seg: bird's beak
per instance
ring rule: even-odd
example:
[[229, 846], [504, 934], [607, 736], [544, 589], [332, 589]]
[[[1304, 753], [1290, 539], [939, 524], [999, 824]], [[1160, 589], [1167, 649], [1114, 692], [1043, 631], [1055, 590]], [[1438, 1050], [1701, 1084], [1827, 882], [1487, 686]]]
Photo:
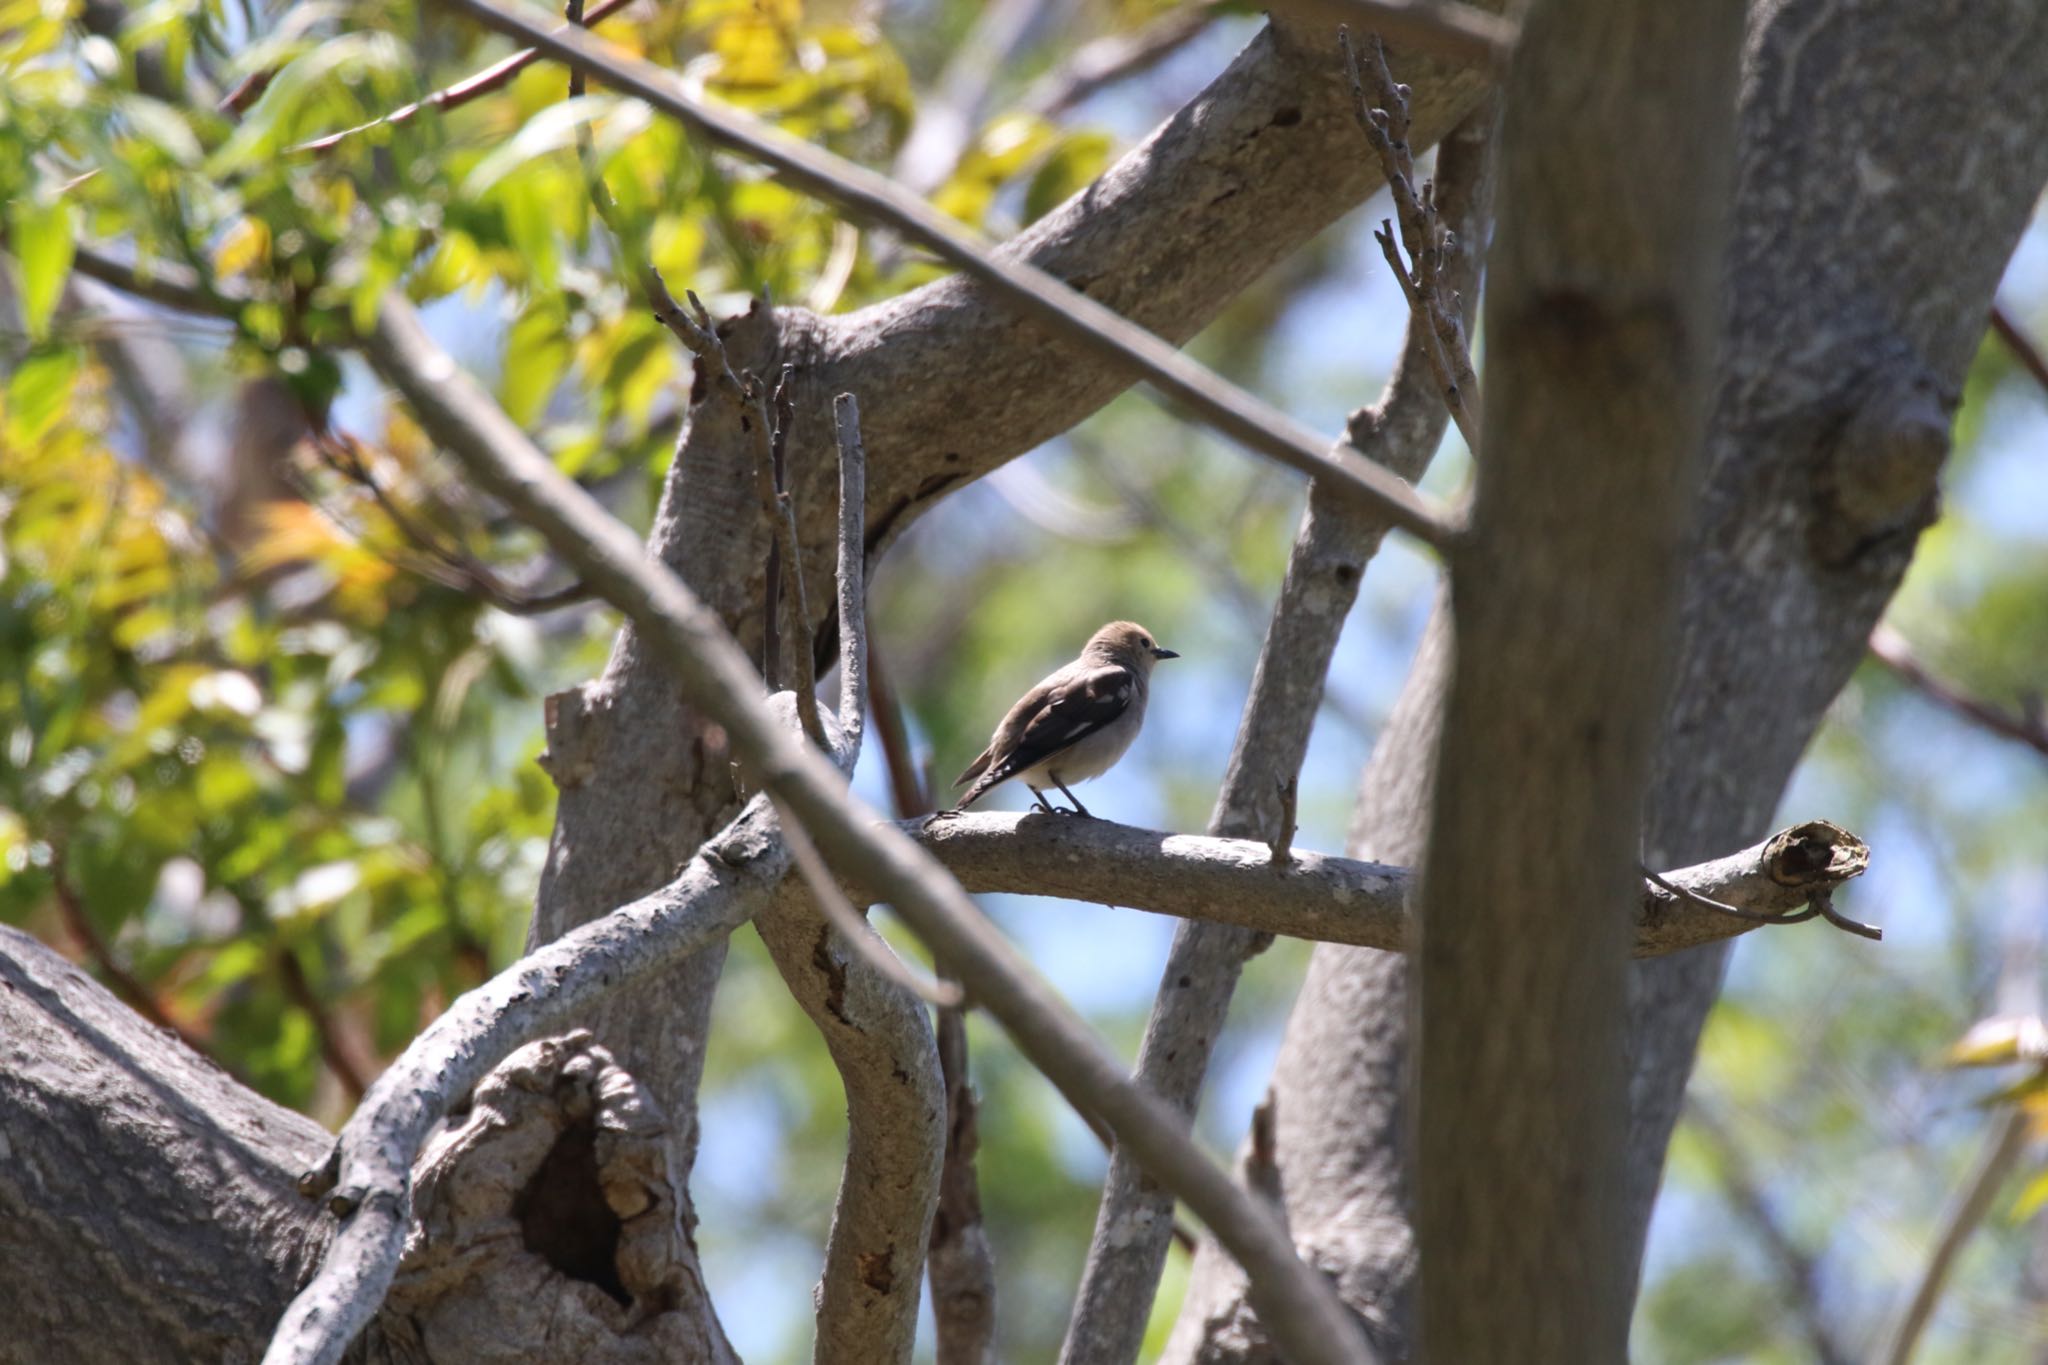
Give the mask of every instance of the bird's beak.
[[1152, 652], [1155, 659], [1173, 659], [1181, 657], [1178, 652], [1167, 649], [1155, 647]]

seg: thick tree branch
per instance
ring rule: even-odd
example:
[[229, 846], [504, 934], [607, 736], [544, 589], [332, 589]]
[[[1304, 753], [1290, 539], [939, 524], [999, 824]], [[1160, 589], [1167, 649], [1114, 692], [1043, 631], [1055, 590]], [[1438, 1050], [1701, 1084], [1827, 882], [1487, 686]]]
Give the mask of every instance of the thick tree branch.
[[292, 1188], [297, 1171], [319, 1158], [329, 1136], [310, 1119], [264, 1100], [129, 1008], [82, 970], [30, 935], [0, 924], [0, 1122], [7, 1148], [0, 1172], [0, 1309], [8, 1324], [7, 1353], [15, 1359], [52, 1361], [94, 1356], [152, 1365], [249, 1358], [321, 1245], [320, 1221]]
[[1322, 440], [1295, 420], [1223, 380], [1138, 325], [1013, 254], [993, 252], [950, 218], [877, 174], [692, 92], [674, 72], [621, 55], [579, 29], [547, 30], [537, 21], [484, 0], [449, 0], [479, 20], [539, 48], [672, 116], [698, 132], [776, 169], [792, 183], [856, 214], [888, 224], [999, 292], [1008, 303], [1091, 349], [1249, 448], [1306, 474], [1328, 478], [1333, 488], [1380, 510], [1396, 527], [1440, 548], [1448, 543], [1455, 529], [1445, 511], [1348, 447], [1329, 455]]
[[[823, 1035], [842, 1082], [847, 1105], [847, 1152], [817, 1296], [814, 1359], [822, 1365], [838, 1361], [908, 1362], [914, 1343], [928, 1233], [937, 1200], [944, 1141], [945, 1095], [931, 1023], [916, 996], [849, 947], [847, 931], [831, 928], [793, 883], [758, 914], [754, 924], [796, 1000]], [[875, 937], [878, 952], [891, 950]]]
[[[1286, 819], [1275, 794], [1298, 778], [1339, 636], [1368, 565], [1387, 529], [1383, 521], [1336, 502], [1314, 483], [1260, 654], [1223, 785], [1208, 827], [1212, 835], [1274, 840]], [[1145, 1318], [1130, 1307], [1155, 1295], [1172, 1227], [1173, 1200], [1123, 1153], [1114, 1152], [1063, 1353], [1065, 1365], [1129, 1365], [1142, 1345]], [[1257, 929], [1192, 921], [1178, 927], [1140, 1050], [1138, 1078], [1192, 1115], [1243, 964], [1268, 941]], [[1355, 413], [1347, 427], [1353, 445], [1404, 479], [1418, 479], [1441, 442], [1447, 415], [1427, 352], [1433, 341], [1428, 318], [1411, 314], [1401, 357], [1378, 404]], [[1491, 111], [1475, 115], [1444, 141], [1439, 164], [1443, 218], [1466, 244], [1482, 241], [1489, 214], [1486, 147]], [[1478, 281], [1477, 259], [1470, 250], [1457, 254], [1446, 275], [1449, 286], [1471, 296]]]
[[1614, 1173], [1627, 1150], [1625, 907], [1635, 901], [1642, 812], [1676, 631], [1678, 573], [1718, 339], [1717, 299], [1733, 143], [1741, 1], [1549, 0], [1531, 8], [1504, 101], [1500, 217], [1485, 308], [1490, 388], [1471, 538], [1450, 573], [1457, 636], [1422, 885], [1416, 1163], [1422, 1359], [1563, 1365], [1625, 1359], [1635, 1268]]
[[[1309, 1364], [1369, 1359], [1356, 1326], [1319, 1275], [1303, 1266], [1270, 1213], [1254, 1204], [1185, 1136], [1169, 1107], [1130, 1081], [1076, 1015], [1053, 994], [941, 869], [899, 832], [876, 827], [825, 756], [796, 740], [755, 697], [758, 676], [713, 614], [673, 575], [649, 561], [635, 538], [549, 462], [425, 334], [403, 297], [389, 296], [366, 348], [373, 362], [408, 398], [422, 424], [491, 491], [538, 530], [608, 600], [627, 614], [691, 700], [723, 727], [737, 756], [795, 810], [842, 873], [884, 889], [896, 910], [1016, 1039], [1020, 1048], [1078, 1107], [1101, 1116], [1205, 1221], [1243, 1265], [1284, 1346]], [[339, 1315], [380, 1294], [389, 1274], [385, 1254], [401, 1229], [386, 1210], [403, 1196], [404, 1167], [389, 1164], [394, 1145], [363, 1152], [360, 1136], [390, 1125], [367, 1103], [340, 1145], [345, 1166], [362, 1160], [383, 1208], [375, 1221], [358, 1217], [343, 1233], [350, 1254], [321, 1275], [294, 1306], [272, 1347], [277, 1360], [330, 1360], [351, 1333]], [[396, 1111], [429, 1107], [432, 1096], [422, 1089], [384, 1102]], [[470, 1017], [465, 1026], [501, 1044], [504, 1025]], [[422, 1060], [457, 1035], [421, 1042]]]
[[[968, 812], [929, 823], [906, 821], [900, 827], [930, 852], [971, 892], [1039, 894], [1122, 906], [1269, 934], [1400, 952], [1412, 946], [1411, 905], [1413, 875], [1409, 869], [1298, 850], [1289, 864], [1276, 868], [1264, 841], [1164, 833], [1100, 820], [1057, 820], [1036, 814]], [[1666, 880], [1694, 894], [1762, 916], [1787, 916], [1866, 869], [1869, 851], [1861, 840], [1822, 820], [1788, 828], [1757, 844], [1725, 857], [1663, 874]], [[1635, 897], [1633, 955], [1661, 956], [1747, 933], [1766, 924], [1764, 919], [1734, 918], [1646, 883]], [[857, 886], [850, 888], [857, 902], [879, 898]]]

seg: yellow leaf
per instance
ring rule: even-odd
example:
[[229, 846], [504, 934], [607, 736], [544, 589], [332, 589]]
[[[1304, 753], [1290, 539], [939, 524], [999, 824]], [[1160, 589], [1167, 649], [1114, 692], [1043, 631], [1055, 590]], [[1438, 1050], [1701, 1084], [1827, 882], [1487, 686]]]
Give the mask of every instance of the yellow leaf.
[[268, 226], [261, 220], [245, 216], [237, 222], [214, 250], [214, 262], [216, 273], [224, 278], [250, 273], [267, 264], [270, 256], [272, 238]]
[[2016, 1223], [2030, 1216], [2048, 1201], [2048, 1170], [2035, 1175], [2029, 1180], [2015, 1200], [2011, 1216]]
[[241, 568], [248, 573], [262, 573], [291, 563], [318, 558], [342, 545], [344, 541], [337, 529], [316, 509], [304, 502], [295, 500], [278, 500], [264, 503], [256, 513], [257, 537], [241, 556]]

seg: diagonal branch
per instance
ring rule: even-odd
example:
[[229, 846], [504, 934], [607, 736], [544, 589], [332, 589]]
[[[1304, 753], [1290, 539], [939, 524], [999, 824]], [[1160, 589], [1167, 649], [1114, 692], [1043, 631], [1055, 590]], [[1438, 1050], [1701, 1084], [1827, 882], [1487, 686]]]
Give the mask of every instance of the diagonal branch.
[[1150, 333], [1049, 274], [1011, 255], [995, 253], [948, 217], [874, 172], [813, 146], [760, 121], [694, 93], [674, 72], [618, 54], [582, 30], [549, 30], [535, 20], [486, 0], [449, 0], [490, 26], [533, 45], [623, 92], [631, 94], [707, 137], [777, 169], [790, 183], [858, 215], [885, 223], [988, 285], [1024, 314], [1077, 341], [1244, 446], [1299, 471], [1325, 478], [1337, 489], [1386, 515], [1393, 525], [1440, 549], [1456, 535], [1450, 514], [1348, 447], [1326, 454], [1323, 441], [1301, 423], [1224, 380]]
[[1890, 626], [1880, 623], [1869, 638], [1870, 653], [1876, 660], [1935, 703], [1998, 736], [2019, 742], [2048, 757], [2048, 719], [2044, 719], [2037, 698], [2016, 714], [1990, 704], [1939, 679], [1925, 667], [1906, 640]]
[[[1015, 1039], [1021, 1051], [1077, 1106], [1100, 1115], [1166, 1186], [1175, 1190], [1246, 1268], [1254, 1296], [1284, 1349], [1306, 1365], [1346, 1365], [1371, 1358], [1356, 1324], [1322, 1276], [1301, 1264], [1277, 1219], [1247, 1196], [1187, 1138], [1171, 1108], [1129, 1080], [1093, 1033], [1037, 976], [931, 857], [895, 828], [877, 825], [828, 759], [784, 729], [757, 698], [758, 676], [713, 613], [664, 567], [650, 562], [635, 536], [559, 472], [426, 334], [403, 296], [391, 295], [365, 348], [375, 366], [408, 397], [420, 422], [484, 485], [537, 530], [640, 630], [650, 652], [673, 671], [680, 691], [725, 730], [736, 754], [791, 806], [842, 872], [883, 890], [892, 905]], [[376, 1205], [375, 1218], [356, 1217], [339, 1235], [336, 1250], [288, 1311], [268, 1354], [270, 1363], [335, 1360], [387, 1288], [401, 1236], [408, 1151], [391, 1133], [416, 1140], [436, 1102], [431, 1092], [381, 1086], [345, 1130], [334, 1161], [343, 1177]], [[470, 1013], [470, 1027], [502, 1042], [503, 1026]], [[415, 1068], [438, 1069], [429, 1046], [418, 1051]]]
[[2048, 357], [2003, 304], [1994, 301], [1991, 312], [1991, 327], [2022, 367], [2044, 391], [2048, 391]]
[[1347, 24], [1382, 34], [1389, 39], [1450, 58], [1504, 67], [1513, 54], [1519, 33], [1516, 21], [1454, 0], [1282, 0], [1273, 8], [1306, 18]]

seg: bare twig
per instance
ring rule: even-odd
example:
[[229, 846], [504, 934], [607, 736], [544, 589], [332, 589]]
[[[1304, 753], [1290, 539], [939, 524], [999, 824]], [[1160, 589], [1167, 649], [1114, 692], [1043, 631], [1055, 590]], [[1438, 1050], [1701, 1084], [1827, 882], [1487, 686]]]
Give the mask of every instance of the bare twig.
[[[755, 465], [756, 488], [773, 546], [770, 565], [781, 564], [781, 614], [778, 622], [772, 598], [763, 630], [782, 633], [793, 677], [789, 680], [804, 733], [821, 749], [830, 750], [818, 712], [816, 660], [809, 643], [809, 604], [798, 551], [799, 543], [792, 500], [785, 486], [783, 453], [793, 409], [789, 393], [793, 369], [785, 366], [774, 391], [772, 410], [761, 401], [758, 384], [748, 380], [757, 422], [767, 428], [768, 459]], [[772, 688], [779, 681], [771, 675], [767, 680]]]
[[314, 991], [292, 947], [287, 944], [276, 954], [278, 972], [286, 994], [311, 1022], [323, 1057], [352, 1102], [360, 1101], [367, 1089], [366, 1073], [374, 1071], [374, 1066], [359, 1060], [342, 1036], [330, 1012]]
[[1448, 58], [1505, 66], [1512, 55], [1519, 32], [1513, 20], [1454, 0], [1283, 0], [1273, 8], [1291, 14], [1356, 26], [1401, 43]]
[[838, 204], [850, 212], [888, 224], [980, 280], [1034, 319], [1110, 360], [1246, 447], [1307, 474], [1322, 476], [1347, 495], [1380, 508], [1395, 526], [1440, 549], [1456, 535], [1452, 519], [1441, 507], [1348, 448], [1329, 456], [1322, 441], [1303, 425], [1192, 361], [1175, 348], [1038, 268], [992, 251], [954, 221], [884, 178], [694, 92], [673, 72], [616, 53], [579, 30], [552, 31], [492, 0], [450, 0], [488, 25], [541, 48], [723, 144], [775, 168], [794, 185]]
[[317, 431], [310, 443], [330, 469], [369, 492], [393, 526], [419, 554], [393, 559], [397, 566], [453, 590], [481, 598], [497, 609], [513, 615], [537, 615], [586, 601], [592, 595], [586, 586], [574, 581], [544, 592], [525, 590], [505, 581], [494, 569], [441, 535], [398, 502], [376, 476], [358, 440], [342, 431]]
[[[356, 136], [378, 128], [406, 123], [424, 112], [446, 112], [508, 85], [516, 75], [541, 55], [540, 48], [526, 47], [472, 75], [369, 122], [327, 134], [287, 148], [287, 154], [325, 153]], [[632, 0], [599, 0], [585, 14], [577, 13], [564, 27], [589, 27], [625, 8]]]
[[[1301, 1264], [1283, 1230], [1189, 1139], [1174, 1110], [1134, 1083], [1070, 1008], [1048, 989], [936, 862], [893, 826], [877, 825], [828, 759], [784, 730], [758, 695], [758, 677], [716, 615], [665, 567], [649, 559], [638, 539], [551, 463], [426, 334], [406, 299], [388, 297], [365, 350], [378, 371], [403, 392], [425, 428], [485, 486], [540, 533], [636, 626], [652, 655], [673, 671], [679, 692], [725, 730], [735, 752], [793, 809], [840, 871], [879, 891], [1016, 1040], [1021, 1051], [1079, 1107], [1099, 1112], [1164, 1185], [1179, 1194], [1247, 1271], [1254, 1299], [1282, 1348], [1307, 1365], [1372, 1359], [1358, 1326], [1325, 1278]], [[361, 1231], [345, 1227], [313, 1281], [294, 1302], [271, 1345], [271, 1363], [334, 1360], [359, 1328], [388, 1284], [403, 1229], [398, 1217], [381, 1214]], [[393, 1215], [402, 1206], [406, 1166], [421, 1131], [409, 1116], [436, 1103], [434, 1094], [408, 1091], [365, 1104], [344, 1134], [342, 1166]], [[503, 1042], [496, 1014], [466, 1018], [465, 1049], [476, 1035]], [[533, 991], [548, 995], [544, 980], [528, 980]]]
[[2039, 697], [2029, 698], [2018, 713], [2005, 711], [1938, 679], [1923, 665], [1906, 640], [1887, 624], [1880, 623], [1869, 637], [1870, 652], [1875, 659], [1937, 704], [2001, 737], [2014, 740], [2048, 757], [2048, 717], [2044, 717]]
[[[847, 1153], [817, 1298], [815, 1357], [821, 1360], [905, 1360], [914, 1341], [927, 1234], [938, 1197], [944, 1145], [943, 1089], [933, 1031], [919, 1000], [945, 1007], [959, 1003], [961, 990], [953, 981], [932, 982], [896, 956], [849, 903], [793, 813], [779, 804], [783, 830], [825, 922], [804, 899], [786, 893], [773, 899], [756, 918], [756, 928], [793, 995], [821, 1032], [842, 1080], [848, 1111]], [[864, 586], [864, 457], [854, 399], [842, 393], [833, 404], [839, 451], [838, 597], [841, 676], [837, 763], [849, 776], [859, 756], [868, 696]], [[785, 403], [777, 420], [789, 421]]]
[[1994, 302], [1991, 314], [1991, 326], [2016, 359], [2044, 391], [2048, 391], [2048, 359], [2033, 339], [2018, 323], [2002, 303]]
[[152, 993], [119, 958], [91, 920], [89, 911], [68, 876], [65, 844], [52, 839], [50, 869], [52, 891], [67, 929], [102, 977], [129, 1006], [156, 1027], [171, 1033], [198, 1055], [216, 1061], [205, 1042], [172, 1020]]
[[1297, 827], [1298, 777], [1290, 777], [1285, 780], [1276, 782], [1280, 812], [1279, 819], [1269, 843], [1272, 865], [1284, 866], [1292, 860], [1292, 846]]
[[1339, 28], [1338, 39], [1358, 121], [1377, 154], [1390, 189], [1410, 263], [1404, 266], [1389, 226], [1383, 223], [1374, 235], [1405, 294], [1411, 313], [1427, 322], [1427, 351], [1453, 419], [1469, 449], [1477, 454], [1481, 414], [1479, 387], [1471, 365], [1460, 299], [1447, 278], [1447, 267], [1459, 245], [1453, 232], [1441, 221], [1433, 182], [1416, 191], [1409, 138], [1409, 88], [1394, 81], [1379, 36], [1370, 35], [1363, 56], [1354, 52], [1347, 29]]
[[996, 1292], [992, 1254], [983, 1218], [975, 1161], [978, 1145], [978, 1105], [969, 1076], [965, 1013], [959, 1009], [945, 1009], [937, 1017], [937, 1038], [947, 1101], [947, 1133], [938, 1207], [931, 1231], [928, 1265], [936, 1329], [938, 1365], [987, 1365], [993, 1358]]
[[1195, 39], [1215, 21], [1222, 9], [1212, 0], [1172, 8], [1136, 31], [1109, 35], [1086, 43], [1033, 83], [1020, 102], [1021, 109], [1054, 119], [1109, 85], [1149, 69]]
[[832, 407], [840, 477], [836, 575], [840, 654], [840, 694], [839, 715], [842, 743], [847, 752], [841, 763], [849, 772], [858, 755], [870, 702], [869, 639], [866, 610], [865, 525], [866, 454], [861, 430], [858, 400], [852, 393], [836, 394]]
[[1883, 1343], [1871, 1358], [1883, 1365], [1908, 1365], [1921, 1335], [1932, 1316], [1957, 1256], [1989, 1212], [1997, 1193], [2027, 1147], [2032, 1119], [2024, 1107], [2016, 1106], [2002, 1116], [1988, 1138], [1972, 1172], [1957, 1191], [1942, 1218], [1933, 1247], [1910, 1296], [1886, 1332]]

